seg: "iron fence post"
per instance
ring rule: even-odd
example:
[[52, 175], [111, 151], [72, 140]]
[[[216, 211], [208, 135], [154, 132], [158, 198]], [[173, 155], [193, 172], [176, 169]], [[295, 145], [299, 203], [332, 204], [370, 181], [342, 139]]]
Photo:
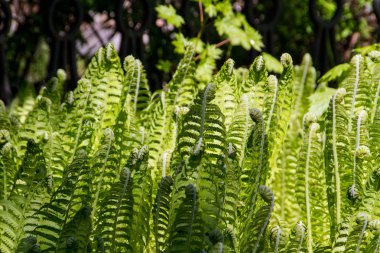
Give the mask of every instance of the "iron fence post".
[[6, 104], [10, 103], [12, 97], [12, 93], [7, 73], [6, 66], [6, 45], [7, 35], [10, 29], [11, 20], [12, 18], [10, 8], [8, 3], [4, 0], [0, 0], [0, 12], [4, 15], [0, 19], [0, 83], [0, 97]]

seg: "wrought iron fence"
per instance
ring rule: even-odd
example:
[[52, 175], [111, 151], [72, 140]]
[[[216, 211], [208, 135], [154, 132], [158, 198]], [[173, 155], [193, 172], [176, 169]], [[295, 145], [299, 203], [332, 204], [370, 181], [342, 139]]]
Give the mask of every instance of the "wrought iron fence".
[[[50, 59], [45, 80], [49, 78], [60, 68], [66, 69], [69, 80], [66, 89], [73, 89], [79, 77], [77, 67], [77, 53], [86, 54], [93, 53], [91, 47], [79, 49], [76, 43], [80, 39], [81, 25], [86, 20], [88, 13], [84, 13], [83, 6], [79, 0], [35, 0], [33, 4], [35, 5], [34, 17], [39, 17], [32, 22], [24, 21], [24, 29], [35, 28], [27, 42], [19, 40], [14, 47], [19, 48], [12, 59], [12, 66], [7, 66], [6, 61], [8, 44], [8, 37], [11, 25], [12, 15], [9, 2], [5, 0], [0, 0], [0, 98], [7, 103], [18, 90], [18, 84], [24, 81], [36, 46], [24, 46], [28, 44], [36, 45], [35, 38], [43, 34], [47, 39], [50, 50]], [[106, 36], [98, 34], [93, 23], [87, 24], [101, 46], [118, 34], [119, 53], [121, 57], [132, 54], [146, 63], [147, 71], [152, 81], [153, 89], [158, 88], [160, 84], [160, 77], [153, 71], [157, 58], [154, 51], [146, 55], [144, 38], [157, 32], [155, 21], [154, 7], [160, 1], [144, 0], [133, 1], [119, 0], [109, 1], [113, 8], [112, 17], [115, 22], [112, 26], [114, 31]], [[325, 20], [319, 15], [316, 5], [316, 0], [309, 0], [309, 16], [314, 25], [315, 40], [311, 50], [317, 68], [323, 73], [338, 61], [336, 49], [335, 34], [335, 28], [342, 15], [343, 7], [343, 0], [336, 0], [336, 10], [331, 20]], [[242, 11], [246, 16], [247, 20], [262, 34], [266, 52], [277, 55], [281, 52], [275, 52], [274, 45], [275, 30], [282, 12], [282, 0], [272, 0], [272, 7], [265, 14], [265, 18], [261, 20], [257, 18], [258, 13], [252, 0], [247, 0]], [[180, 4], [176, 6], [186, 22], [185, 33], [190, 36], [198, 33], [194, 28], [194, 14], [196, 10], [192, 5], [193, 1], [176, 1]], [[373, 10], [380, 23], [380, 0], [373, 0]], [[17, 77], [9, 78], [8, 69], [22, 68]], [[251, 52], [250, 56], [246, 58], [246, 62], [251, 62], [257, 52]], [[18, 57], [27, 55], [26, 59], [19, 67]], [[332, 58], [327, 56], [327, 48], [331, 48]], [[36, 83], [37, 89], [43, 82]], [[169, 38], [162, 38], [168, 44]], [[133, 4], [126, 5], [126, 1]], [[157, 39], [157, 34], [153, 37]]]

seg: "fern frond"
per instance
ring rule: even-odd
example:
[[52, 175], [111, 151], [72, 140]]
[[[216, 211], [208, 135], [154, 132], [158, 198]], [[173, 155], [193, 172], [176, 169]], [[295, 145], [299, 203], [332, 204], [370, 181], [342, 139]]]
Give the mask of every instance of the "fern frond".
[[179, 208], [174, 221], [173, 225], [170, 230], [169, 243], [169, 252], [179, 252], [183, 253], [188, 252], [198, 252], [202, 250], [203, 244], [203, 228], [199, 210], [198, 201], [198, 196], [196, 188], [190, 183], [185, 190], [185, 196]]
[[148, 160], [149, 152], [147, 146], [143, 146], [138, 152], [136, 161], [131, 168], [133, 179], [134, 186], [132, 191], [133, 197], [133, 214], [132, 231], [134, 231], [131, 236], [133, 252], [143, 252], [146, 248], [148, 244], [150, 231], [150, 221], [152, 206], [152, 189], [153, 183], [150, 170], [148, 166]]
[[133, 206], [133, 198], [132, 194], [133, 184], [133, 180], [131, 177], [131, 173], [129, 169], [125, 167], [120, 177], [120, 181], [114, 183], [111, 188], [106, 197], [102, 200], [100, 213], [97, 226], [95, 230], [95, 234], [98, 242], [97, 250], [103, 252], [133, 252], [131, 239]]
[[126, 86], [123, 88], [127, 90], [123, 93], [131, 96], [131, 101], [134, 112], [139, 113], [147, 107], [150, 100], [151, 94], [149, 87], [148, 81], [143, 67], [141, 61], [137, 60], [132, 56], [127, 56], [124, 61], [123, 66], [126, 73], [125, 78]]
[[322, 164], [322, 137], [320, 133], [320, 124], [312, 122], [316, 120], [314, 115], [310, 114], [306, 114], [304, 117], [304, 129], [303, 144], [300, 151], [297, 169], [297, 178], [296, 191], [298, 202], [302, 211], [301, 217], [307, 221], [306, 224], [308, 233], [307, 244], [308, 252], [312, 252], [313, 244], [315, 242], [323, 242], [329, 239], [329, 225], [330, 223], [327, 208], [327, 198], [323, 182], [325, 182], [324, 172], [321, 168]]
[[293, 228], [290, 235], [289, 242], [286, 248], [286, 252], [297, 252], [295, 253], [307, 252], [307, 248], [306, 243], [307, 239], [307, 231], [305, 225], [300, 220]]
[[[259, 188], [260, 195], [263, 201], [263, 203], [257, 211], [253, 217], [252, 212], [246, 221], [244, 221], [244, 229], [242, 232], [242, 236], [240, 245], [241, 249], [241, 252], [263, 252], [265, 248], [265, 235], [266, 231], [274, 206], [274, 196], [272, 191], [267, 187], [262, 184]], [[254, 204], [259, 206], [261, 205], [256, 203]]]
[[82, 149], [80, 149], [75, 156], [73, 162], [69, 165], [65, 171], [62, 182], [51, 198], [50, 202], [41, 207], [35, 218], [39, 220], [39, 224], [32, 233], [36, 235], [42, 250], [54, 250], [57, 246], [57, 241], [62, 233], [62, 229], [69, 220], [73, 218], [82, 205], [90, 202], [89, 198], [90, 194], [90, 185], [89, 181], [91, 177], [87, 163], [87, 153]]
[[364, 252], [365, 248], [367, 247], [368, 239], [368, 234], [366, 231], [368, 228], [369, 223], [369, 219], [368, 215], [362, 212], [356, 215], [354, 223], [350, 232], [347, 239], [345, 250], [344, 252], [356, 252], [354, 253]]
[[[0, 199], [7, 199], [9, 196], [13, 183], [14, 178], [17, 172], [16, 158], [15, 157], [17, 154], [15, 149], [10, 142], [5, 142], [4, 144], [0, 144], [0, 146], [2, 145], [1, 149], [0, 150]], [[0, 135], [4, 135], [2, 137], [6, 136], [8, 131], [4, 130], [0, 130]]]
[[39, 147], [33, 140], [29, 140], [27, 146], [26, 154], [20, 167], [15, 177], [8, 197], [0, 201], [0, 248], [1, 252], [14, 252], [24, 235], [31, 231], [36, 226], [36, 222], [33, 218], [33, 216], [41, 206], [46, 202], [47, 198], [46, 184], [45, 180], [46, 174], [46, 166], [42, 151]]
[[278, 225], [275, 225], [270, 231], [269, 239], [271, 248], [270, 248], [269, 252], [277, 253], [281, 252], [285, 252], [288, 238], [287, 239], [288, 236], [285, 231], [281, 229]]
[[57, 242], [57, 248], [56, 252], [87, 252], [91, 249], [87, 247], [91, 244], [89, 244], [89, 239], [91, 232], [92, 227], [91, 220], [91, 209], [89, 206], [85, 206], [78, 211], [75, 215], [62, 229], [59, 240]]
[[347, 189], [351, 186], [351, 169], [353, 166], [353, 162], [349, 154], [350, 141], [347, 135], [348, 117], [344, 104], [344, 97], [346, 93], [345, 89], [339, 88], [331, 100], [325, 117], [326, 131], [325, 152], [325, 166], [326, 184], [331, 186], [327, 188], [327, 198], [329, 205], [329, 210], [331, 222], [330, 233], [332, 238], [334, 238], [337, 232], [338, 226], [349, 213], [348, 211], [351, 204], [349, 200], [346, 196]]
[[168, 229], [169, 221], [169, 214], [171, 194], [172, 194], [173, 180], [171, 177], [163, 177], [159, 185], [153, 210], [154, 232], [156, 251], [157, 253], [161, 252], [165, 252], [168, 243], [169, 233]]
[[215, 98], [213, 102], [215, 104], [221, 109], [221, 111], [225, 117], [225, 125], [227, 129], [231, 123], [234, 112], [239, 98], [234, 95], [237, 94], [236, 80], [234, 72], [234, 62], [232, 59], [228, 59], [221, 68], [219, 72], [214, 76], [213, 81], [216, 85]]
[[247, 95], [243, 94], [241, 98], [241, 102], [236, 108], [232, 122], [227, 130], [227, 134], [226, 143], [231, 143], [235, 147], [236, 155], [238, 158], [239, 166], [242, 166], [245, 156], [245, 150], [247, 142], [251, 129], [252, 122], [249, 115], [249, 103]]

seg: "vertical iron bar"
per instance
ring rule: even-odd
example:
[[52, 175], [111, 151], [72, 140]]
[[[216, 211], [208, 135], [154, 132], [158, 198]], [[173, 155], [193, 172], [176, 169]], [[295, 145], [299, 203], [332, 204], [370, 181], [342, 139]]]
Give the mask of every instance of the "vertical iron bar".
[[7, 35], [9, 31], [12, 17], [10, 8], [9, 3], [4, 0], [0, 0], [0, 10], [5, 16], [1, 17], [0, 24], [2, 25], [2, 29], [0, 31], [0, 87], [0, 98], [6, 104], [10, 103], [12, 97], [12, 93], [8, 77], [6, 71], [6, 45]]
[[373, 10], [377, 20], [378, 28], [377, 37], [377, 41], [380, 41], [380, 0], [373, 0], [372, 4], [373, 6]]
[[[335, 35], [335, 27], [340, 19], [343, 11], [343, 0], [335, 0], [337, 8], [333, 16], [330, 20], [324, 20], [320, 15], [317, 9], [316, 0], [309, 0], [309, 14], [311, 19], [313, 23], [316, 36], [315, 40], [313, 44], [313, 56], [315, 65], [322, 74], [326, 72], [329, 68], [338, 63], [336, 52]], [[332, 58], [329, 62], [328, 51], [328, 47], [329, 45], [331, 50]]]

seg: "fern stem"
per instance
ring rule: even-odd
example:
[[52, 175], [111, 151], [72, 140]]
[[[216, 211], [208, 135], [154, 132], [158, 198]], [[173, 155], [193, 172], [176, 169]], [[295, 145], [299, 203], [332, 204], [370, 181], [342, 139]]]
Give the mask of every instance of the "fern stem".
[[356, 152], [360, 145], [360, 137], [361, 123], [363, 118], [366, 113], [365, 109], [364, 111], [363, 109], [359, 114], [357, 122], [357, 126], [355, 144], [354, 160], [353, 169], [353, 186], [357, 185], [356, 184], [356, 176], [357, 158], [357, 152]]
[[279, 226], [277, 231], [275, 244], [274, 253], [278, 253], [279, 246], [281, 233], [282, 232], [280, 227]]
[[265, 130], [264, 121], [261, 113], [260, 112], [260, 116], [258, 120], [260, 122], [255, 124], [261, 124], [261, 135], [260, 150], [259, 161], [258, 170], [256, 174], [256, 178], [255, 180], [256, 186], [255, 184], [254, 192], [253, 196], [251, 200], [252, 205], [251, 206], [251, 212], [253, 215], [253, 211], [256, 205], [256, 198], [258, 193], [258, 189], [260, 184], [259, 182], [263, 165], [263, 157], [265, 141]]
[[373, 123], [374, 119], [377, 109], [378, 100], [380, 92], [380, 79], [377, 87], [377, 89], [376, 94], [374, 99], [374, 103], [372, 108], [371, 117], [371, 124]]
[[166, 175], [166, 169], [167, 157], [167, 153], [168, 155], [167, 151], [164, 151], [163, 155], [163, 159], [162, 172], [162, 177], [163, 179]]
[[202, 99], [202, 108], [201, 115], [200, 132], [200, 138], [204, 137], [203, 136], [204, 126], [206, 110], [207, 100], [207, 95], [211, 87], [211, 84], [208, 84], [205, 90], [204, 95]]
[[274, 203], [275, 199], [273, 195], [270, 205], [270, 209], [268, 213], [264, 223], [257, 238], [254, 248], [252, 252], [255, 253], [256, 253], [260, 243], [261, 237], [263, 236], [270, 219], [272, 213], [274, 208]]
[[242, 150], [239, 163], [239, 166], [242, 166], [244, 159], [245, 154], [244, 150], [246, 149], [246, 140], [248, 139], [248, 135], [249, 121], [250, 118], [249, 113], [249, 105], [248, 96], [244, 94], [242, 96], [242, 102], [244, 103], [245, 113], [245, 121], [244, 130], [243, 141], [241, 150]]
[[336, 220], [337, 224], [340, 224], [341, 218], [341, 199], [340, 178], [339, 169], [338, 158], [336, 142], [337, 142], [336, 137], [336, 101], [337, 93], [336, 93], [333, 98], [332, 105], [332, 143], [334, 162], [335, 181], [336, 203]]
[[375, 250], [374, 249], [374, 253], [378, 253], [379, 251], [380, 240], [380, 236], [379, 234], [378, 238]]
[[302, 246], [305, 235], [305, 232], [303, 227], [302, 227], [302, 222], [300, 222], [300, 224], [302, 228], [302, 231], [299, 243], [297, 250], [297, 253], [300, 253]]
[[273, 114], [277, 99], [278, 91], [278, 81], [276, 77], [274, 75], [273, 78], [275, 89], [272, 103], [270, 111], [267, 122], [266, 129], [267, 134], [269, 131], [272, 118]]
[[365, 218], [361, 233], [358, 240], [357, 246], [355, 252], [355, 253], [359, 253], [360, 251], [360, 246], [363, 239], [364, 234], [368, 224], [368, 218], [366, 214], [365, 217]]
[[298, 111], [303, 95], [304, 86], [306, 81], [306, 78], [308, 71], [310, 63], [310, 56], [309, 56], [305, 58], [305, 65], [302, 74], [301, 82], [299, 88], [300, 86], [300, 90], [298, 94], [295, 106], [295, 109], [293, 114], [296, 115], [298, 114]]
[[137, 80], [135, 93], [134, 104], [134, 108], [136, 112], [137, 110], [137, 106], [139, 91], [141, 79], [141, 67], [139, 62], [135, 61], [137, 64]]
[[106, 167], [110, 152], [112, 144], [113, 137], [113, 133], [111, 129], [107, 128], [105, 131], [105, 135], [110, 135], [109, 137], [109, 141], [107, 147], [106, 156], [103, 161], [100, 175], [98, 184], [97, 186], [95, 195], [94, 200], [92, 206], [92, 212], [91, 216], [93, 220], [96, 211], [98, 209], [96, 208], [99, 197], [100, 189], [103, 182], [103, 178], [105, 169]]
[[130, 179], [130, 175], [131, 173], [129, 169], [126, 169], [127, 171], [125, 182], [124, 182], [122, 194], [120, 195], [115, 212], [115, 217], [113, 225], [112, 236], [112, 248], [111, 252], [116, 252], [115, 249], [116, 233], [117, 229], [116, 229], [118, 222], [118, 217], [120, 208], [129, 183]]
[[[191, 245], [191, 240], [193, 225], [195, 219], [195, 215], [197, 207], [197, 192], [194, 186], [191, 187], [194, 187], [194, 191], [192, 203], [192, 208], [191, 221], [189, 225], [189, 232], [187, 238], [187, 244], [185, 245]], [[191, 247], [188, 247], [187, 250], [187, 252], [189, 252], [191, 251]]]
[[355, 78], [354, 91], [351, 104], [350, 114], [349, 119], [348, 132], [351, 132], [352, 128], [352, 120], [354, 112], [355, 107], [356, 97], [359, 81], [360, 76], [359, 72], [360, 60], [360, 55], [356, 55], [355, 58]]
[[312, 253], [312, 245], [313, 241], [312, 236], [312, 231], [310, 207], [309, 192], [309, 168], [311, 148], [312, 140], [312, 136], [317, 126], [318, 125], [312, 124], [309, 131], [308, 142], [305, 171], [305, 189], [306, 205], [307, 225], [308, 236], [307, 247], [309, 253]]

